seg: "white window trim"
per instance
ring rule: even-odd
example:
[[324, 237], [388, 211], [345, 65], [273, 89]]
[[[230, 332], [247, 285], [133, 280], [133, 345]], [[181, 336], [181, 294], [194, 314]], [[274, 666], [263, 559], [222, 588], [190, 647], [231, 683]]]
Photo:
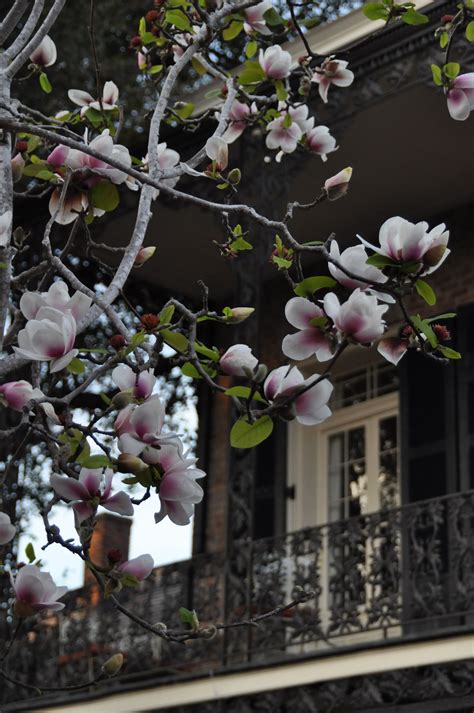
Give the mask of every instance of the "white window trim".
[[[340, 430], [373, 417], [395, 415], [399, 413], [399, 396], [397, 392], [393, 392], [373, 399], [335, 411], [329, 419], [319, 426], [313, 427], [303, 426], [294, 421], [289, 424], [287, 460], [288, 486], [295, 486], [295, 500], [287, 500], [287, 531], [291, 532], [307, 527], [312, 527], [325, 524], [328, 520], [327, 493], [327, 436], [330, 432]], [[368, 447], [367, 452], [369, 459], [373, 451], [375, 458], [375, 450]], [[378, 435], [368, 434], [369, 444]], [[372, 500], [378, 500], [378, 495], [372, 494]], [[371, 483], [372, 489], [377, 483]]]

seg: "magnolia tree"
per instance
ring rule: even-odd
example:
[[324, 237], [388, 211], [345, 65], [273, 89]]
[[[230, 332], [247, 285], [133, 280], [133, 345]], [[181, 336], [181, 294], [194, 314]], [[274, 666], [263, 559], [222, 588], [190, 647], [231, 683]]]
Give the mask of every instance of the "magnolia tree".
[[[177, 433], [165, 427], [165, 405], [156, 383], [157, 364], [172, 354], [185, 373], [232, 400], [238, 415], [229, 435], [232, 448], [252, 448], [270, 436], [276, 419], [293, 419], [311, 427], [330, 417], [331, 368], [348, 345], [373, 346], [394, 365], [411, 349], [442, 362], [461, 356], [446, 344], [450, 334], [436, 319], [409, 314], [405, 301], [416, 291], [430, 306], [436, 300], [428, 278], [449, 256], [447, 228], [393, 216], [380, 227], [378, 245], [359, 237], [345, 250], [334, 240], [301, 244], [291, 226], [295, 211], [342, 198], [348, 189], [353, 169], [343, 167], [324, 181], [312, 205], [289, 204], [277, 221], [238, 201], [241, 170], [229, 162], [229, 146], [252, 127], [261, 127], [267, 148], [278, 163], [288, 154], [310, 154], [323, 160], [338, 147], [329, 127], [318, 125], [307, 104], [317, 94], [323, 103], [356, 81], [347, 61], [314, 52], [289, 0], [280, 15], [269, 0], [157, 0], [131, 31], [130, 65], [156, 88], [156, 102], [149, 118], [146, 156], [132, 156], [119, 137], [130, 107], [120, 104], [120, 77], [102, 77], [94, 40], [94, 4], [91, 0], [91, 67], [97, 87], [93, 94], [71, 85], [66, 103], [58, 99], [56, 114], [48, 116], [20, 101], [25, 81], [38, 81], [44, 93], [52, 93], [58, 55], [54, 40], [54, 24], [61, 12], [74, 14], [73, 4], [64, 0], [15, 0], [0, 25], [0, 175], [0, 339], [2, 351], [0, 396], [9, 427], [0, 434], [12, 453], [1, 478], [4, 502], [8, 501], [12, 468], [32, 446], [45, 456], [50, 494], [42, 510], [46, 545], [56, 543], [84, 561], [111, 605], [159, 637], [172, 641], [211, 636], [226, 624], [202, 628], [194, 615], [185, 611], [182, 632], [144, 621], [120, 601], [120, 590], [137, 586], [155, 566], [149, 553], [124, 562], [119, 553], [111, 551], [107, 567], [92, 561], [89, 552], [97, 514], [102, 509], [130, 517], [149, 496], [156, 500], [156, 524], [168, 517], [176, 526], [187, 525], [204, 493], [198, 481], [205, 476]], [[133, 269], [152, 259], [156, 247], [143, 245], [159, 193], [221, 215], [227, 254], [250, 248], [239, 221], [266, 230], [275, 241], [271, 259], [291, 290], [282, 319], [290, 325], [282, 344], [282, 365], [270, 372], [246, 344], [236, 344], [225, 350], [203, 343], [199, 325], [208, 320], [230, 326], [251, 317], [252, 307], [229, 306], [220, 313], [210, 310], [205, 287], [202, 307], [197, 311], [172, 296], [139, 321], [116, 303]], [[474, 73], [463, 73], [452, 57], [459, 32], [474, 40], [473, 0], [463, 0], [454, 16], [443, 17], [436, 35], [445, 54], [443, 65], [432, 67], [435, 84], [443, 87], [451, 117], [463, 121], [474, 107]], [[25, 564], [10, 557], [11, 597], [6, 604], [19, 624], [43, 609], [61, 610], [66, 587], [58, 587], [28, 546]], [[124, 248], [100, 244], [101, 253], [121, 261], [91, 290], [71, 269], [71, 259], [88, 243], [91, 271], [108, 265], [94, 250], [104, 214], [115, 211], [127, 190], [139, 194], [135, 223]], [[43, 223], [40, 262], [24, 267], [24, 254], [28, 236], [23, 227], [25, 199], [47, 199], [50, 217]], [[180, 81], [193, 72], [208, 75], [221, 87], [209, 127], [209, 112], [179, 100]], [[385, 0], [364, 5], [368, 19], [416, 24], [428, 21], [412, 4]], [[193, 155], [181, 156], [178, 138], [173, 148], [161, 139], [167, 125], [185, 129], [189, 123], [209, 133]], [[52, 507], [60, 501], [69, 504], [78, 539], [65, 539], [51, 517]], [[75, 409], [82, 395], [108, 383], [102, 406], [78, 421]], [[83, 339], [87, 329], [105, 321], [116, 335], [91, 350]], [[242, 49], [242, 62], [231, 74], [219, 65], [220, 51], [237, 43]], [[0, 543], [7, 551], [18, 529], [11, 513], [0, 512]], [[324, 259], [328, 270], [322, 275], [303, 274], [301, 257], [309, 253]], [[298, 32], [306, 52], [295, 62], [280, 41]], [[312, 357], [323, 365], [307, 379], [294, 363]], [[118, 672], [122, 660], [119, 654], [106, 663], [98, 678]], [[386, 336], [388, 313], [403, 323], [398, 335]], [[203, 181], [215, 184], [214, 198], [201, 196]], [[222, 386], [221, 373], [236, 378], [233, 388]]]

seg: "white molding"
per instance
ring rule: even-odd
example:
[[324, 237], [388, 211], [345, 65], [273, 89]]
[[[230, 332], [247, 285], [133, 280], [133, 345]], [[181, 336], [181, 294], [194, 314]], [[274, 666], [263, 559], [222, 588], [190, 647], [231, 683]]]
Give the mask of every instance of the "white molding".
[[435, 639], [428, 642], [409, 643], [383, 648], [377, 648], [291, 664], [274, 666], [269, 668], [215, 676], [210, 672], [208, 676], [192, 681], [182, 681], [133, 692], [111, 695], [81, 703], [37, 709], [35, 713], [131, 713], [142, 713], [180, 705], [188, 705], [304, 685], [354, 676], [360, 676], [413, 667], [465, 660], [474, 658], [474, 635], [440, 639]]

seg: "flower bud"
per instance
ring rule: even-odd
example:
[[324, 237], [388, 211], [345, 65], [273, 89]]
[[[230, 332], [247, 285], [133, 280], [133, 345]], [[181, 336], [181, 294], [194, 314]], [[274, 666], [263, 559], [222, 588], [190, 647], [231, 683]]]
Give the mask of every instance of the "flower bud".
[[139, 36], [135, 36], [131, 39], [130, 43], [130, 47], [132, 47], [132, 48], [140, 46], [142, 43], [142, 41], [140, 37]]
[[15, 148], [18, 152], [22, 153], [26, 151], [27, 151], [28, 145], [28, 141], [24, 140], [18, 140], [15, 144]]
[[140, 473], [147, 469], [148, 465], [138, 457], [128, 453], [121, 453], [118, 457], [116, 464], [118, 472], [123, 473], [130, 473], [135, 475]]
[[138, 268], [140, 267], [148, 260], [153, 256], [156, 250], [156, 246], [148, 246], [150, 247], [143, 248], [139, 251], [135, 259], [133, 267]]
[[113, 336], [109, 339], [109, 343], [112, 347], [113, 348], [118, 351], [123, 348], [126, 344], [126, 340], [125, 339], [122, 335], [118, 334]]
[[268, 368], [265, 364], [261, 363], [258, 367], [253, 377], [253, 380], [258, 383], [260, 383], [264, 381], [268, 373]]
[[445, 325], [439, 324], [433, 324], [432, 328], [439, 342], [443, 342], [451, 340], [451, 335], [449, 331]]
[[232, 316], [227, 317], [227, 322], [232, 324], [236, 324], [245, 321], [248, 317], [252, 315], [255, 309], [250, 307], [237, 307], [231, 308]]
[[150, 10], [150, 11], [146, 13], [145, 18], [148, 23], [149, 23], [153, 22], [159, 18], [160, 14], [157, 10]]
[[11, 165], [13, 184], [21, 180], [24, 167], [25, 167], [25, 161], [21, 153], [18, 153], [11, 161]]
[[160, 317], [155, 314], [148, 313], [141, 316], [140, 322], [143, 327], [146, 331], [152, 331], [157, 328], [160, 323]]
[[229, 172], [227, 176], [227, 180], [232, 184], [237, 186], [240, 182], [241, 178], [241, 172], [239, 168], [234, 168]]
[[352, 167], [348, 167], [326, 180], [324, 186], [328, 199], [332, 201], [344, 196], [348, 190], [348, 186], [352, 173]]
[[133, 398], [132, 390], [121, 391], [113, 397], [111, 401], [111, 405], [118, 410], [122, 410], [132, 402]]
[[123, 665], [124, 659], [123, 654], [117, 653], [112, 656], [103, 664], [102, 669], [103, 672], [106, 676], [111, 677], [115, 676], [121, 669]]
[[454, 17], [454, 16], [450, 14], [446, 14], [441, 17], [441, 23], [444, 25], [450, 24], [453, 21]]
[[216, 626], [212, 625], [210, 626], [202, 629], [199, 633], [201, 638], [207, 639], [208, 640], [212, 639], [216, 636], [217, 632], [217, 630]]
[[117, 548], [116, 548], [109, 550], [107, 553], [107, 558], [111, 564], [116, 564], [121, 561], [123, 559], [121, 551]]

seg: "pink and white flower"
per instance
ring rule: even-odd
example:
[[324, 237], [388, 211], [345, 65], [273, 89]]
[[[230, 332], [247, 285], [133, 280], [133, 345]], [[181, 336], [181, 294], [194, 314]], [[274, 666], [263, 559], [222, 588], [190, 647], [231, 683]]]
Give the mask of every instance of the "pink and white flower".
[[425, 221], [414, 224], [400, 217], [396, 216], [385, 221], [379, 230], [379, 239], [380, 247], [373, 246], [358, 235], [360, 241], [375, 252], [392, 260], [399, 263], [410, 262], [419, 262], [422, 269], [421, 275], [430, 274], [440, 267], [451, 251], [446, 247], [449, 239], [449, 232], [444, 224], [440, 224], [429, 231], [429, 226]]
[[18, 381], [8, 382], [0, 386], [0, 401], [4, 401], [7, 406], [17, 411], [23, 411], [24, 407], [32, 400], [42, 398], [45, 396], [39, 388], [34, 388], [28, 381], [22, 380]]
[[127, 516], [133, 515], [133, 507], [129, 495], [121, 491], [113, 495], [111, 493], [112, 487], [113, 471], [107, 468], [104, 473], [99, 469], [82, 468], [79, 474], [79, 480], [69, 476], [61, 476], [53, 473], [50, 478], [51, 485], [57, 494], [67, 502], [72, 502], [78, 525], [94, 515], [99, 505], [112, 512]]
[[143, 554], [118, 565], [117, 569], [122, 573], [131, 575], [139, 581], [142, 581], [150, 575], [154, 567], [154, 561], [150, 554]]
[[327, 154], [331, 153], [337, 150], [336, 140], [334, 138], [330, 133], [329, 127], [321, 125], [311, 129], [306, 135], [306, 145], [310, 151], [319, 155], [320, 155], [323, 161], [327, 161]]
[[11, 160], [12, 179], [14, 183], [16, 183], [21, 180], [26, 163], [21, 153], [17, 153]]
[[10, 518], [5, 512], [0, 512], [0, 545], [4, 545], [11, 541], [16, 533], [17, 529], [13, 524], [12, 526]]
[[324, 184], [324, 188], [327, 194], [328, 200], [336, 200], [343, 196], [347, 193], [349, 184], [353, 170], [350, 166], [344, 169], [327, 179]]
[[275, 80], [281, 80], [289, 76], [292, 60], [290, 53], [282, 49], [280, 45], [274, 45], [269, 47], [264, 52], [261, 48], [259, 55], [259, 63], [266, 77]]
[[[314, 117], [309, 117], [309, 107], [305, 104], [300, 104], [297, 106], [288, 108], [288, 112], [293, 122], [299, 126], [303, 134], [305, 134], [313, 128], [314, 122]], [[278, 105], [279, 110], [284, 110], [285, 104], [286, 103], [282, 102]]]
[[[327, 404], [334, 388], [328, 379], [323, 379], [295, 398], [292, 404], [295, 414], [296, 420], [303, 425], [316, 425], [324, 421], [331, 416], [331, 411]], [[307, 387], [318, 379], [319, 375], [315, 374], [305, 380], [302, 374], [297, 367], [282, 366], [270, 372], [264, 384], [264, 392], [268, 400], [277, 403], [293, 395], [302, 388]]]
[[303, 133], [298, 123], [290, 119], [290, 124], [286, 111], [281, 116], [269, 122], [266, 128], [267, 132], [266, 141], [266, 146], [270, 149], [279, 149], [284, 153], [291, 153], [295, 151], [300, 140], [301, 140]]
[[[327, 320], [322, 309], [308, 299], [301, 297], [294, 297], [289, 300], [285, 307], [285, 315], [288, 322], [299, 330], [297, 333], [285, 336], [282, 343], [282, 352], [291, 359], [300, 360], [306, 359], [314, 354], [319, 361], [326, 361], [332, 357], [332, 347], [331, 340], [321, 327], [323, 323]], [[315, 320], [320, 325], [314, 324]]]
[[47, 609], [58, 611], [64, 608], [65, 604], [57, 601], [61, 597], [67, 592], [67, 586], [56, 586], [51, 576], [48, 572], [42, 572], [36, 565], [28, 564], [21, 568], [15, 578], [10, 574], [11, 582], [15, 596], [14, 610], [16, 615], [23, 618], [33, 615], [40, 611]]
[[14, 348], [16, 354], [27, 359], [37, 361], [51, 361], [50, 371], [54, 373], [66, 367], [77, 354], [78, 350], [73, 348], [76, 335], [76, 322], [70, 310], [64, 313], [59, 310], [48, 307], [41, 307], [37, 313], [36, 318], [28, 321], [24, 329], [19, 332], [18, 337], [19, 346]]
[[57, 56], [57, 50], [54, 42], [47, 34], [36, 49], [32, 53], [29, 58], [33, 64], [42, 67], [47, 67], [51, 66], [56, 62]]
[[103, 87], [101, 102], [99, 100], [95, 99], [87, 92], [80, 90], [72, 89], [68, 91], [68, 96], [71, 101], [82, 108], [80, 113], [82, 117], [89, 108], [95, 109], [97, 111], [101, 111], [101, 103], [103, 111], [110, 111], [116, 108], [119, 96], [119, 90], [116, 84], [112, 81], [106, 81]]
[[147, 399], [152, 393], [156, 382], [156, 378], [153, 373], [153, 368], [136, 374], [128, 365], [118, 365], [112, 372], [112, 378], [117, 387], [122, 391], [126, 391], [131, 390], [134, 398], [139, 399]]
[[244, 344], [237, 344], [230, 347], [221, 357], [219, 361], [219, 366], [224, 373], [231, 376], [250, 376], [258, 364], [258, 359], [253, 355], [250, 347]]
[[0, 247], [6, 247], [8, 244], [10, 239], [12, 220], [12, 211], [8, 210], [0, 216]]
[[246, 34], [251, 35], [253, 31], [265, 35], [270, 35], [271, 31], [267, 26], [264, 17], [265, 13], [273, 7], [271, 0], [264, 0], [256, 5], [255, 5], [244, 10], [245, 19], [244, 26], [244, 30]]
[[398, 363], [408, 350], [408, 340], [394, 337], [388, 337], [380, 340], [377, 346], [377, 350], [386, 360], [395, 365], [399, 364]]
[[28, 291], [23, 294], [20, 300], [20, 309], [27, 320], [35, 319], [39, 311], [42, 307], [50, 307], [64, 313], [70, 311], [75, 320], [78, 322], [86, 316], [92, 303], [92, 298], [79, 291], [75, 292], [71, 298], [67, 284], [63, 280], [58, 280], [51, 285], [47, 292], [38, 292]]
[[474, 72], [458, 75], [451, 83], [450, 88], [447, 93], [447, 106], [450, 115], [453, 119], [463, 121], [469, 117], [470, 112], [474, 110]]
[[388, 279], [380, 269], [371, 265], [367, 265], [368, 255], [362, 245], [353, 246], [346, 249], [341, 253], [337, 242], [334, 239], [331, 243], [329, 252], [331, 259], [335, 260], [344, 268], [349, 272], [361, 278], [360, 280], [349, 276], [341, 269], [332, 263], [328, 262], [328, 268], [332, 276], [342, 285], [352, 290], [358, 288], [365, 290], [370, 286], [363, 279], [364, 277], [369, 281], [381, 283], [385, 283]]
[[329, 57], [323, 63], [313, 74], [312, 81], [319, 85], [319, 95], [325, 104], [328, 100], [328, 93], [329, 89], [332, 84], [339, 87], [348, 87], [353, 83], [354, 77], [353, 71], [347, 70], [348, 62]]
[[147, 463], [154, 463], [158, 450], [168, 443], [176, 442], [179, 438], [173, 433], [162, 433], [165, 415], [165, 409], [158, 395], [148, 397], [146, 402], [138, 406], [131, 405], [122, 410], [116, 420], [115, 425], [116, 432], [120, 435], [118, 444], [121, 452], [140, 457]]
[[381, 337], [386, 325], [381, 316], [388, 310], [388, 305], [379, 305], [376, 297], [357, 288], [350, 296], [346, 302], [341, 305], [335, 293], [326, 294], [323, 301], [324, 311], [333, 321], [338, 331], [346, 337], [363, 345], [371, 344], [375, 340]]
[[207, 140], [205, 147], [206, 154], [212, 161], [216, 163], [216, 167], [218, 171], [224, 171], [228, 164], [228, 143], [223, 137], [213, 136]]
[[247, 120], [251, 113], [250, 107], [246, 104], [237, 100], [235, 100], [231, 108], [229, 116], [229, 124], [222, 137], [226, 142], [228, 144], [233, 142], [238, 139], [248, 126]]
[[198, 459], [183, 457], [182, 442], [178, 441], [172, 444], [165, 445], [155, 452], [155, 464], [163, 474], [159, 487], [159, 496], [161, 504], [161, 510], [155, 514], [155, 523], [159, 522], [167, 516], [177, 525], [188, 525], [194, 510], [194, 505], [200, 502], [203, 496], [203, 490], [196, 480], [205, 476], [204, 470], [193, 468]]

